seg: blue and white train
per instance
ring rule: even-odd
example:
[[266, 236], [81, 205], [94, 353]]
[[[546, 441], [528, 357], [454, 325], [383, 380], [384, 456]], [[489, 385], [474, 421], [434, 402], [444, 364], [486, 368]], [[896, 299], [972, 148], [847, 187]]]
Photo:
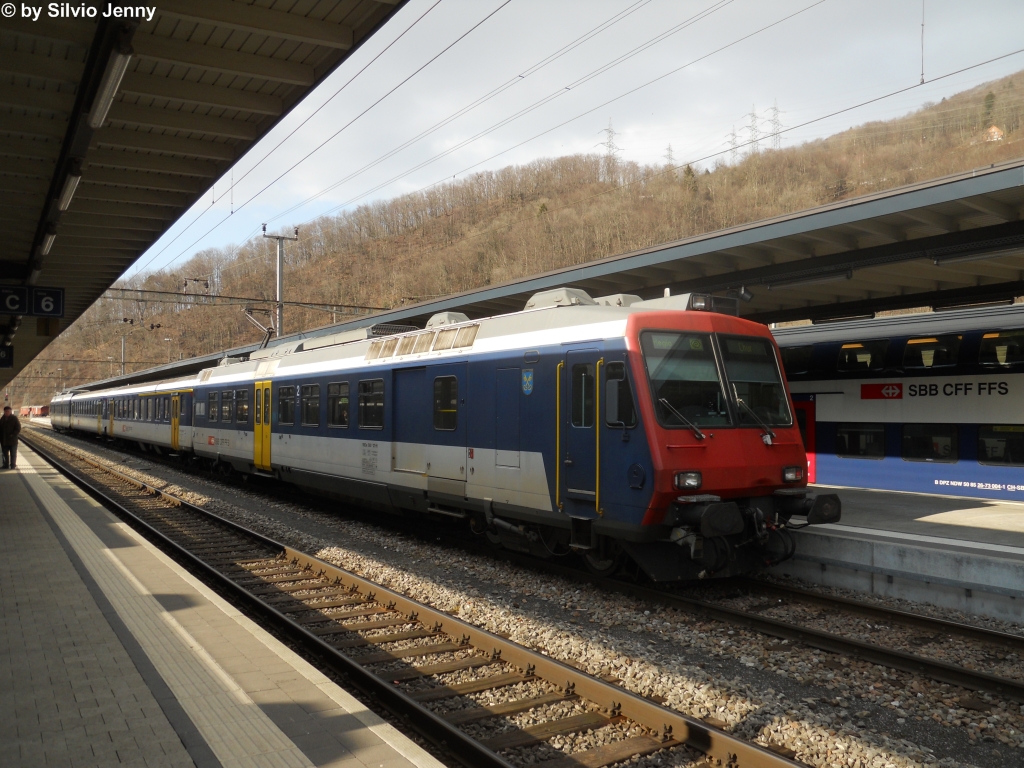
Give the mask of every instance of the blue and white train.
[[1024, 501], [1024, 305], [1014, 305], [925, 313], [777, 329], [773, 333], [780, 347], [808, 455], [810, 481], [822, 484]]
[[61, 395], [51, 405], [52, 426], [134, 443], [146, 449], [182, 454], [234, 471], [270, 477], [388, 511], [461, 518], [496, 542], [541, 555], [577, 550], [594, 570], [609, 573], [630, 557], [654, 580], [675, 580], [749, 572], [793, 554], [787, 526], [795, 514], [800, 524], [837, 521], [841, 510], [836, 496], [807, 494], [804, 451], [775, 346], [766, 327], [735, 317], [735, 300], [690, 294], [645, 301], [627, 294], [594, 299], [575, 289], [559, 289], [535, 295], [521, 312], [472, 321], [457, 312], [434, 315], [424, 329], [378, 326], [261, 350], [246, 360], [229, 359], [190, 378]]

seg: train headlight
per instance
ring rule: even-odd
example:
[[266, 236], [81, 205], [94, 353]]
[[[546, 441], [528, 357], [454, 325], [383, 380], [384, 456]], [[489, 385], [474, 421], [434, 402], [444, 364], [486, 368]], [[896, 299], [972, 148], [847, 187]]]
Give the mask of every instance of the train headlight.
[[783, 482], [788, 483], [793, 483], [801, 481], [804, 476], [804, 468], [799, 466], [794, 466], [790, 467], [784, 467], [782, 474]]
[[675, 488], [682, 490], [695, 490], [700, 488], [702, 484], [702, 474], [698, 471], [686, 471], [676, 473], [675, 478]]
[[691, 299], [690, 306], [691, 309], [699, 311], [705, 311], [710, 309], [710, 297], [705, 295], [694, 294]]

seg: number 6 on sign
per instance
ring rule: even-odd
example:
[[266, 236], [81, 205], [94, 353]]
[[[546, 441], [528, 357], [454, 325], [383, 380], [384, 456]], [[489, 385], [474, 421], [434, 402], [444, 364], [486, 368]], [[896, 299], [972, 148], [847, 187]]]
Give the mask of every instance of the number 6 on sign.
[[64, 314], [64, 289], [35, 287], [30, 290], [32, 295], [31, 314], [35, 316], [61, 318]]

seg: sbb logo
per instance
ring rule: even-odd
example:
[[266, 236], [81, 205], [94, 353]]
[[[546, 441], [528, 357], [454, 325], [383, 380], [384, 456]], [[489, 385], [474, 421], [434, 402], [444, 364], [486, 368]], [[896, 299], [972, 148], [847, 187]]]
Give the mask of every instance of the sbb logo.
[[903, 385], [900, 383], [886, 383], [882, 384], [861, 384], [861, 399], [902, 399], [903, 395]]

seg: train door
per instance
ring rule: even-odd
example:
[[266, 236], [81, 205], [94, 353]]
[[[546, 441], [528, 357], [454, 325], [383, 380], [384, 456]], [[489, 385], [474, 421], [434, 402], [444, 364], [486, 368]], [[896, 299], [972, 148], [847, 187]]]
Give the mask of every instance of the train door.
[[425, 367], [395, 369], [393, 377], [392, 393], [393, 403], [393, 418], [392, 466], [393, 470], [426, 474], [428, 460], [427, 455], [432, 438], [431, 415], [431, 399]]
[[180, 395], [174, 394], [171, 398], [171, 449], [176, 451], [179, 449], [180, 425], [180, 417], [181, 413], [180, 400]]
[[598, 369], [603, 361], [597, 349], [587, 349], [567, 352], [561, 379], [561, 453], [560, 460], [566, 512], [574, 516], [583, 515], [590, 517], [595, 514], [597, 497], [597, 447], [598, 431], [596, 398], [598, 394], [597, 383]]
[[467, 363], [461, 362], [428, 367], [425, 372], [425, 382], [430, 400], [431, 423], [427, 461], [427, 476], [465, 482], [467, 478]]
[[812, 483], [816, 482], [816, 420], [815, 416], [816, 406], [812, 394], [809, 401], [794, 401], [795, 415], [804, 445], [807, 459], [807, 482]]
[[271, 381], [256, 381], [255, 386], [254, 415], [254, 465], [258, 470], [271, 471]]
[[521, 393], [528, 380], [532, 392], [533, 371], [528, 371], [528, 377], [524, 379], [521, 369], [517, 367], [496, 370], [494, 435], [495, 443], [495, 465], [501, 467], [520, 468], [520, 415]]

